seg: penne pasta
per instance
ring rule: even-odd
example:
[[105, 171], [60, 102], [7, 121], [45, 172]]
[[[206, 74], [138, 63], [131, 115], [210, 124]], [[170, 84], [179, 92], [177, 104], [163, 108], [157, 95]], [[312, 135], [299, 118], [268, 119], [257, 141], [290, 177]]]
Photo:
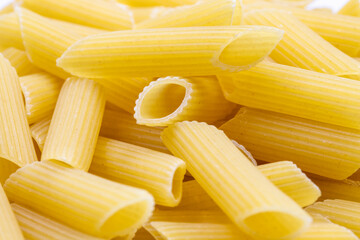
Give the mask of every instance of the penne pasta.
[[182, 158], [186, 162], [188, 170], [210, 196], [232, 221], [241, 229], [252, 236], [263, 239], [276, 239], [296, 237], [307, 229], [311, 222], [311, 218], [291, 199], [274, 186], [234, 145], [223, 132], [205, 123], [191, 122], [181, 122], [173, 125], [165, 129], [161, 136], [164, 143], [175, 156]]
[[[31, 137], [21, 93], [20, 83], [15, 69], [11, 65], [9, 61], [0, 53], [0, 100], [0, 125], [0, 161], [9, 161], [20, 167], [24, 166], [37, 160], [37, 159], [33, 143]], [[10, 167], [9, 169], [14, 169], [14, 167]], [[8, 166], [12, 164], [7, 164], [3, 163]]]
[[193, 77], [189, 78], [173, 77], [164, 77], [152, 82], [146, 87], [143, 90], [136, 101], [134, 118], [136, 119], [138, 124], [152, 126], [165, 126], [179, 121], [190, 120], [204, 121], [211, 123], [221, 120], [225, 118], [232, 113], [236, 105], [226, 100], [223, 95], [220, 86], [216, 77]]
[[318, 202], [306, 208], [307, 211], [311, 213], [319, 214], [325, 217], [334, 223], [345, 227], [349, 229], [359, 237], [360, 237], [360, 202], [355, 202], [342, 200], [336, 199], [338, 200], [326, 200], [322, 202]]
[[117, 182], [144, 189], [150, 192], [154, 197], [156, 204], [173, 207], [179, 204], [182, 194], [182, 183], [186, 170], [186, 164], [181, 160], [171, 155], [155, 151], [134, 145], [102, 137], [99, 137], [91, 166], [89, 172], [94, 174]]
[[60, 79], [54, 76], [44, 72], [40, 72], [38, 73], [20, 77], [20, 83], [24, 97], [25, 101], [25, 108], [29, 124], [31, 124], [39, 121], [46, 117], [51, 116], [55, 107], [61, 87], [63, 81]]
[[360, 74], [360, 64], [356, 61], [330, 44], [308, 27], [293, 16], [291, 12], [273, 9], [263, 9], [248, 12], [244, 17], [245, 24], [274, 26], [286, 31], [284, 37], [273, 51], [271, 52], [270, 57], [278, 63], [329, 74], [351, 78], [359, 80]]
[[6, 14], [0, 15], [0, 31], [1, 33], [0, 44], [6, 47], [14, 47], [20, 49], [24, 49], [24, 45], [23, 43], [18, 20], [15, 13], [8, 13]]
[[44, 16], [62, 20], [97, 28], [112, 30], [116, 30], [131, 29], [133, 24], [132, 22], [132, 18], [127, 9], [111, 1], [95, 0], [76, 0], [78, 1], [66, 0], [59, 1], [53, 0], [23, 0], [22, 6]]
[[360, 1], [358, 0], [348, 0], [346, 4], [338, 11], [338, 14], [343, 15], [347, 15], [351, 16], [360, 17]]
[[203, 1], [200, 1], [193, 5], [183, 6], [175, 8], [172, 10], [167, 11], [159, 16], [146, 20], [134, 26], [137, 29], [156, 28], [179, 27], [208, 26], [223, 26], [240, 25], [242, 18], [242, 4], [240, 0], [207, 0]]
[[103, 90], [101, 86], [95, 82], [91, 80], [73, 77], [66, 80], [61, 90], [50, 125], [42, 154], [41, 161], [58, 161], [79, 169], [87, 171], [89, 169], [96, 145], [97, 138], [99, 134], [105, 106], [105, 98]]
[[[258, 26], [225, 26], [221, 27], [202, 27], [180, 28], [152, 29], [113, 32], [97, 35], [83, 39], [72, 45], [57, 61], [57, 65], [73, 75], [92, 78], [115, 78], [119, 76], [127, 77], [148, 76], [152, 77], [173, 76], [190, 76], [213, 75], [223, 70], [239, 71], [249, 68], [267, 56], [281, 39], [283, 32], [275, 28]], [[249, 47], [257, 44], [256, 48]]]
[[4, 186], [7, 195], [12, 202], [31, 209], [37, 212], [85, 233], [99, 237], [110, 238], [117, 236], [123, 236], [132, 232], [146, 222], [150, 216], [154, 205], [152, 196], [144, 190], [113, 182], [93, 175], [80, 170], [70, 168], [54, 162], [36, 162], [20, 169], [7, 180]]
[[49, 117], [45, 118], [38, 122], [31, 125], [30, 128], [31, 135], [34, 140], [37, 144], [40, 151], [42, 152], [43, 150], [46, 139], [50, 125], [51, 119], [50, 115]]
[[197, 2], [197, 0], [116, 0], [119, 2], [130, 6], [139, 7], [159, 6], [165, 6], [172, 7], [182, 5], [186, 5], [193, 4]]
[[360, 202], [360, 182], [348, 179], [343, 180], [341, 181], [337, 181], [329, 179], [316, 178], [312, 178], [312, 180], [321, 190], [322, 195], [321, 196], [320, 200], [333, 199], [340, 199], [357, 202]]
[[25, 52], [21, 50], [11, 47], [2, 51], [3, 56], [8, 59], [11, 64], [16, 70], [19, 77], [35, 73], [40, 72], [40, 69], [39, 69], [32, 64], [29, 60]]
[[51, 19], [48, 20], [52, 21], [50, 22], [60, 28], [66, 29], [67, 32], [71, 32], [75, 35], [78, 35], [82, 37], [86, 37], [90, 35], [94, 35], [96, 34], [108, 32], [106, 30], [95, 28], [89, 27], [82, 25], [77, 24], [70, 22], [63, 21], [51, 18]]
[[4, 239], [4, 240], [8, 239], [15, 240], [22, 240], [25, 238], [22, 234], [21, 230], [9, 203], [6, 195], [1, 184], [0, 185], [0, 213], [1, 211], [0, 218], [0, 239]]
[[63, 224], [44, 216], [24, 207], [14, 203], [10, 205], [15, 214], [17, 221], [18, 221], [25, 238], [29, 240], [43, 239], [62, 240], [68, 239], [87, 240], [105, 240], [102, 238], [94, 237], [71, 228]]
[[263, 62], [249, 70], [234, 74], [224, 74], [218, 75], [219, 80], [226, 99], [230, 101], [244, 106], [272, 111], [309, 119], [317, 121], [356, 129], [360, 129], [360, 121], [358, 121], [360, 102], [360, 97], [358, 89], [360, 90], [360, 85], [359, 81], [329, 75], [278, 64], [266, 62]]

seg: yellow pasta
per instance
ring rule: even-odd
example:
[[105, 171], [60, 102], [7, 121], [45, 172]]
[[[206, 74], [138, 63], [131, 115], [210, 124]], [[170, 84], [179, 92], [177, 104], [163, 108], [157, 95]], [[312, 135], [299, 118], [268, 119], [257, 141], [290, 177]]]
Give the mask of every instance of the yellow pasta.
[[263, 62], [249, 70], [234, 74], [224, 74], [218, 75], [218, 77], [226, 99], [241, 105], [261, 109], [282, 113], [322, 122], [356, 129], [360, 129], [359, 113], [360, 103], [360, 82], [353, 80], [315, 72], [274, 63]]
[[95, 82], [91, 80], [72, 77], [66, 80], [61, 90], [52, 119], [42, 154], [41, 161], [48, 161], [53, 160], [62, 162], [76, 168], [87, 171], [89, 169], [96, 145], [97, 138], [99, 134], [105, 106], [105, 98], [103, 90], [101, 86]]
[[50, 125], [51, 120], [51, 116], [50, 116], [46, 118], [45, 118], [38, 122], [32, 125], [31, 125], [30, 129], [33, 140], [34, 139], [38, 146], [40, 151], [43, 151], [44, 146], [45, 142], [48, 132]]
[[176, 206], [180, 202], [182, 194], [182, 183], [186, 170], [186, 164], [181, 160], [171, 155], [155, 151], [134, 145], [102, 137], [99, 137], [91, 166], [89, 172], [108, 179], [125, 184], [145, 189], [153, 195], [157, 204], [172, 207]]
[[[225, 26], [221, 27], [201, 27], [153, 29], [122, 31], [100, 34], [83, 39], [72, 45], [57, 61], [58, 66], [74, 75], [92, 78], [111, 78], [133, 76], [150, 76], [154, 77], [173, 76], [190, 76], [213, 75], [223, 70], [237, 71], [249, 68], [260, 61], [270, 53], [282, 37], [283, 32], [275, 28], [259, 26]], [[257, 48], [251, 48], [254, 44]]]
[[348, 0], [346, 4], [338, 11], [338, 14], [345, 15], [360, 17], [360, 1], [358, 0]]
[[2, 51], [3, 56], [9, 60], [12, 66], [16, 69], [18, 76], [24, 76], [30, 74], [37, 73], [35, 72], [40, 72], [40, 69], [39, 69], [32, 64], [29, 60], [25, 52], [21, 50], [11, 47]]
[[11, 207], [15, 214], [17, 221], [18, 221], [25, 238], [28, 240], [46, 239], [59, 240], [71, 239], [82, 240], [105, 240], [102, 238], [94, 237], [83, 233], [51, 219], [33, 211], [17, 204], [11, 204]]
[[139, 7], [159, 6], [165, 6], [172, 7], [182, 5], [186, 5], [193, 4], [197, 2], [197, 0], [116, 0], [119, 2], [130, 6]]
[[44, 72], [40, 72], [42, 73], [38, 73], [20, 77], [20, 83], [24, 97], [25, 101], [25, 108], [29, 124], [31, 124], [39, 121], [46, 117], [51, 116], [55, 107], [57, 100], [63, 81], [60, 79], [54, 76]]
[[23, 240], [24, 238], [22, 234], [21, 230], [9, 203], [6, 195], [1, 184], [0, 185], [0, 213], [1, 211], [0, 218], [0, 239], [7, 240], [5, 239], [18, 240]]
[[20, 30], [19, 25], [19, 23], [15, 13], [7, 13], [9, 14], [0, 15], [0, 31], [1, 33], [0, 44], [5, 46], [8, 47], [14, 47], [20, 49], [24, 49], [24, 47]]
[[95, 28], [89, 27], [82, 25], [77, 24], [70, 22], [63, 21], [55, 19], [49, 18], [50, 22], [60, 28], [64, 28], [67, 30], [65, 31], [71, 32], [82, 37], [86, 37], [86, 36], [98, 34], [107, 32], [106, 30]]
[[154, 202], [152, 196], [144, 190], [128, 186], [110, 181], [79, 170], [67, 167], [54, 162], [36, 162], [20, 169], [7, 180], [4, 186], [5, 191], [10, 200], [20, 205], [31, 209], [37, 212], [85, 233], [100, 237], [109, 238], [117, 236], [123, 236], [132, 232], [146, 222], [150, 216], [153, 209]]
[[206, 0], [204, 1], [200, 1], [193, 5], [178, 7], [172, 10], [166, 12], [157, 17], [151, 18], [136, 25], [135, 29], [155, 28], [178, 27], [207, 26], [223, 26], [240, 25], [242, 18], [242, 4], [240, 0]]
[[321, 196], [320, 200], [331, 199], [340, 199], [358, 202], [360, 202], [360, 182], [349, 179], [341, 180], [343, 181], [338, 181], [327, 179], [316, 178], [312, 178], [312, 180], [321, 190], [322, 195]]
[[63, 0], [59, 1], [55, 0], [22, 0], [22, 6], [33, 11], [45, 16], [58, 19], [98, 28], [113, 30], [132, 29], [132, 18], [127, 9], [111, 1], [95, 0], [78, 0], [74, 1], [70, 0]]
[[205, 123], [191, 122], [181, 122], [173, 125], [165, 129], [162, 134], [162, 139], [164, 143], [174, 155], [185, 160], [189, 171], [209, 195], [233, 222], [239, 227], [247, 233], [255, 237], [263, 239], [276, 239], [296, 237], [307, 229], [311, 222], [311, 218], [291, 199], [274, 186], [233, 144], [223, 132]]
[[226, 100], [223, 95], [220, 86], [216, 77], [193, 77], [189, 78], [173, 77], [164, 77], [152, 82], [140, 93], [136, 102], [134, 118], [136, 119], [138, 124], [153, 126], [165, 126], [179, 121], [190, 120], [205, 121], [209, 123], [213, 123], [217, 121], [225, 118], [232, 113], [236, 105]]
[[306, 208], [307, 211], [311, 213], [319, 214], [325, 217], [335, 223], [345, 227], [349, 229], [355, 233], [360, 238], [360, 202], [354, 202], [350, 201], [335, 199], [337, 200], [326, 200], [322, 202], [318, 202]]
[[173, 8], [162, 7], [164, 6], [159, 6], [157, 7], [133, 7], [130, 9], [132, 13], [134, 19], [134, 23], [137, 24], [149, 19], [155, 18], [162, 15], [162, 14], [167, 12], [167, 11], [172, 9]]
[[25, 109], [22, 97], [19, 80], [15, 70], [7, 59], [0, 53], [0, 100], [0, 125], [0, 161], [10, 161], [20, 167], [33, 162], [38, 160], [37, 159], [33, 143], [31, 138], [29, 126], [26, 117]]
[[14, 163], [10, 161], [8, 161], [0, 160], [0, 184], [4, 184], [7, 178], [14, 172], [20, 167]]
[[360, 64], [349, 56], [339, 50], [326, 41], [303, 23], [290, 14], [292, 13], [290, 12], [272, 9], [249, 11], [244, 17], [245, 24], [260, 25], [258, 24], [276, 27], [285, 30], [284, 37], [272, 52], [271, 51], [270, 57], [278, 63], [284, 64], [314, 71], [352, 78], [356, 79], [360, 79]]
[[4, 14], [13, 12], [14, 9], [13, 4], [11, 1], [10, 3], [9, 3], [4, 7], [1, 9], [0, 10], [0, 14]]

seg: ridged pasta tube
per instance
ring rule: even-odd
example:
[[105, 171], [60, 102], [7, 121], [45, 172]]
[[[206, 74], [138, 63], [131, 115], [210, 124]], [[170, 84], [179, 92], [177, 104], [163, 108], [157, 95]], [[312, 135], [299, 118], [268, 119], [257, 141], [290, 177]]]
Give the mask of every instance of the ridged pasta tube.
[[353, 16], [358, 17], [360, 17], [360, 4], [359, 0], [348, 0], [346, 4], [338, 11], [338, 14], [345, 15]]
[[54, 0], [22, 0], [22, 6], [40, 14], [48, 17], [62, 20], [97, 28], [112, 30], [116, 30], [131, 29], [133, 24], [132, 22], [132, 18], [127, 9], [111, 1], [95, 0], [78, 0], [74, 1], [70, 0], [64, 0], [60, 1]]
[[182, 183], [186, 170], [186, 164], [181, 160], [171, 155], [155, 151], [134, 145], [102, 137], [99, 137], [91, 166], [89, 172], [108, 179], [128, 185], [145, 189], [153, 195], [157, 204], [165, 206], [174, 207], [180, 202], [182, 194]]
[[344, 179], [350, 176], [360, 168], [360, 153], [359, 149], [360, 143], [360, 131], [353, 129], [336, 126], [276, 113], [272, 112], [253, 109], [243, 107], [234, 118], [220, 127], [227, 135], [242, 144], [253, 154], [256, 159], [270, 162], [274, 162], [285, 159], [292, 161], [305, 171], [313, 173], [330, 178], [337, 179]]
[[11, 64], [16, 70], [19, 77], [31, 74], [38, 72], [40, 72], [40, 69], [39, 69], [32, 64], [29, 60], [25, 52], [16, 48], [12, 47], [6, 49], [2, 52], [3, 56], [9, 60]]
[[359, 80], [360, 78], [360, 64], [350, 57], [333, 46], [308, 27], [289, 12], [275, 9], [264, 9], [247, 12], [244, 17], [244, 21], [246, 24], [274, 26], [286, 31], [283, 38], [271, 54], [270, 57], [279, 63], [324, 73], [353, 78]]
[[0, 100], [0, 125], [0, 161], [10, 161], [21, 167], [38, 160], [37, 158], [31, 137], [28, 122], [26, 116], [19, 80], [15, 69], [11, 65], [9, 61], [0, 53]]
[[41, 161], [48, 161], [53, 160], [62, 162], [76, 168], [87, 171], [89, 169], [96, 145], [97, 138], [99, 134], [105, 106], [105, 98], [103, 90], [101, 86], [95, 82], [91, 80], [73, 77], [66, 80], [61, 90], [54, 112], [47, 136], [42, 155]]
[[156, 28], [177, 27], [208, 26], [223, 26], [240, 25], [242, 18], [242, 4], [240, 0], [203, 0], [205, 1], [200, 1], [193, 5], [179, 7], [171, 10], [169, 10], [159, 16], [149, 19], [140, 23], [135, 26], [136, 29]]
[[122, 236], [132, 232], [146, 222], [150, 216], [154, 206], [154, 201], [152, 196], [144, 190], [113, 182], [93, 175], [77, 169], [70, 168], [54, 162], [38, 162], [28, 165], [20, 169], [7, 180], [4, 186], [5, 191], [10, 200], [15, 203], [33, 210], [37, 212], [85, 233], [100, 237], [109, 238], [117, 236]]
[[0, 15], [0, 31], [1, 33], [0, 44], [5, 46], [8, 47], [14, 47], [22, 50], [24, 49], [24, 45], [22, 39], [21, 33], [18, 20], [16, 14], [14, 13], [6, 13], [8, 14]]
[[166, 126], [179, 121], [190, 120], [205, 121], [209, 123], [213, 123], [219, 120], [226, 118], [234, 110], [236, 105], [226, 100], [223, 95], [220, 86], [216, 77], [193, 77], [189, 78], [173, 77], [164, 77], [152, 82], [140, 93], [136, 102], [134, 118], [136, 119], [138, 124], [152, 126]]
[[[115, 78], [119, 76], [127, 77], [131, 76], [135, 77], [142, 76], [156, 77], [173, 76], [204, 76], [213, 75], [223, 70], [237, 71], [247, 69], [260, 61], [270, 53], [282, 37], [283, 32], [275, 28], [259, 26], [223, 26], [221, 27], [202, 27], [180, 28], [151, 29], [114, 32], [96, 35], [80, 40], [67, 49], [65, 53], [57, 60], [57, 65], [72, 74], [83, 77], [96, 78]], [[249, 47], [257, 45], [256, 49]]]
[[262, 62], [248, 71], [245, 71], [234, 74], [224, 74], [218, 75], [225, 97], [228, 100], [244, 106], [267, 110], [291, 115], [331, 124], [358, 129], [360, 130], [360, 115], [359, 111], [360, 105], [360, 82], [353, 80], [315, 72], [279, 64], [266, 62]]
[[42, 152], [44, 147], [45, 142], [48, 132], [50, 126], [51, 118], [52, 117], [47, 117], [38, 122], [31, 125], [30, 128], [32, 138], [34, 139], [38, 146], [40, 151]]
[[163, 131], [162, 136], [163, 142], [174, 155], [181, 158], [186, 162], [188, 170], [209, 195], [235, 224], [248, 234], [257, 238], [266, 239], [284, 239], [298, 236], [308, 228], [311, 223], [311, 217], [304, 212], [292, 199], [288, 197], [271, 183], [234, 145], [223, 132], [205, 123], [191, 122], [180, 122], [170, 126]]
[[105, 240], [103, 238], [94, 237], [71, 228], [61, 223], [49, 218], [42, 215], [20, 205], [13, 203], [11, 207], [15, 214], [17, 220], [26, 239], [42, 239], [63, 240], [67, 239], [86, 240]]

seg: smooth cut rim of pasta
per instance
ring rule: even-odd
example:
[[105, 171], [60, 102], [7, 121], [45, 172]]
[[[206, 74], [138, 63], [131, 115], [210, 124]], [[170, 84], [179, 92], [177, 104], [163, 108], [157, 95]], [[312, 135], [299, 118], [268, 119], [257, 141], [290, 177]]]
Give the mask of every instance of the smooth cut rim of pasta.
[[[142, 125], [155, 126], [166, 126], [174, 122], [176, 118], [180, 117], [186, 107], [187, 107], [190, 100], [192, 98], [191, 95], [193, 91], [191, 82], [190, 84], [185, 78], [167, 76], [169, 77], [160, 78], [152, 82], [146, 87], [143, 90], [139, 95], [138, 99], [136, 100], [134, 110], [135, 112], [134, 117], [138, 124]], [[142, 104], [146, 99], [146, 95], [150, 93], [154, 88], [161, 85], [177, 85], [185, 89], [185, 93], [181, 102], [179, 106], [174, 111], [167, 115], [163, 117], [159, 118], [145, 118], [141, 112]]]
[[[125, 204], [121, 203], [115, 206], [103, 216], [103, 217], [96, 226], [97, 231], [102, 235], [107, 236], [111, 238], [118, 236], [124, 236], [131, 235], [134, 230], [139, 228], [151, 217], [155, 207], [154, 199], [151, 194], [146, 191], [147, 190], [139, 189], [138, 190], [143, 192], [143, 196]], [[111, 231], [105, 229], [109, 223], [109, 225], [116, 225], [117, 218], [122, 217], [122, 213], [118, 216], [115, 215], [127, 208], [134, 208], [136, 209], [143, 204], [143, 209], [144, 211], [141, 217], [134, 220], [132, 222], [128, 222], [128, 226], [125, 227], [119, 230], [115, 230]]]
[[[277, 44], [281, 41], [283, 37], [285, 32], [282, 30], [274, 27], [264, 26], [251, 26], [253, 27], [249, 28], [244, 31], [239, 33], [234, 36], [228, 41], [223, 45], [220, 47], [219, 51], [215, 52], [215, 53], [210, 61], [214, 67], [220, 68], [221, 70], [226, 71], [233, 72], [237, 72], [250, 69], [252, 67], [258, 63], [262, 61], [276, 48]], [[226, 48], [230, 46], [234, 42], [247, 34], [252, 34], [252, 33], [257, 30], [261, 30], [269, 32], [276, 34], [278, 34], [278, 40], [274, 42], [273, 46], [264, 54], [256, 60], [252, 61], [247, 64], [243, 65], [232, 65], [224, 63], [220, 61], [221, 56]]]
[[175, 170], [172, 175], [171, 182], [171, 187], [169, 190], [169, 191], [171, 195], [171, 202], [167, 202], [167, 204], [163, 204], [163, 206], [172, 207], [176, 207], [180, 202], [182, 197], [183, 181], [186, 171], [186, 166], [185, 162], [183, 162], [176, 166]]

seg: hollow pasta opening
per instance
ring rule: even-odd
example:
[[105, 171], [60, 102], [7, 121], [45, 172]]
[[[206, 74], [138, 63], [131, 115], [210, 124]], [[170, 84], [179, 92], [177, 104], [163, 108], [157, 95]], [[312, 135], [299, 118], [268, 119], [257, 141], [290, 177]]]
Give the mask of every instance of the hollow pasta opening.
[[249, 231], [263, 239], [282, 239], [294, 235], [303, 230], [306, 226], [304, 220], [291, 214], [283, 212], [277, 211], [264, 211], [266, 212], [261, 212], [250, 216], [245, 219], [244, 222]]
[[172, 187], [171, 192], [174, 198], [175, 202], [175, 206], [178, 204], [181, 198], [182, 194], [182, 184], [185, 172], [186, 172], [186, 170], [185, 166], [181, 166], [177, 168], [174, 174], [172, 181]]
[[6, 158], [4, 158], [0, 156], [0, 183], [3, 184], [4, 184], [8, 177], [18, 169], [19, 167], [18, 165], [12, 162]]

